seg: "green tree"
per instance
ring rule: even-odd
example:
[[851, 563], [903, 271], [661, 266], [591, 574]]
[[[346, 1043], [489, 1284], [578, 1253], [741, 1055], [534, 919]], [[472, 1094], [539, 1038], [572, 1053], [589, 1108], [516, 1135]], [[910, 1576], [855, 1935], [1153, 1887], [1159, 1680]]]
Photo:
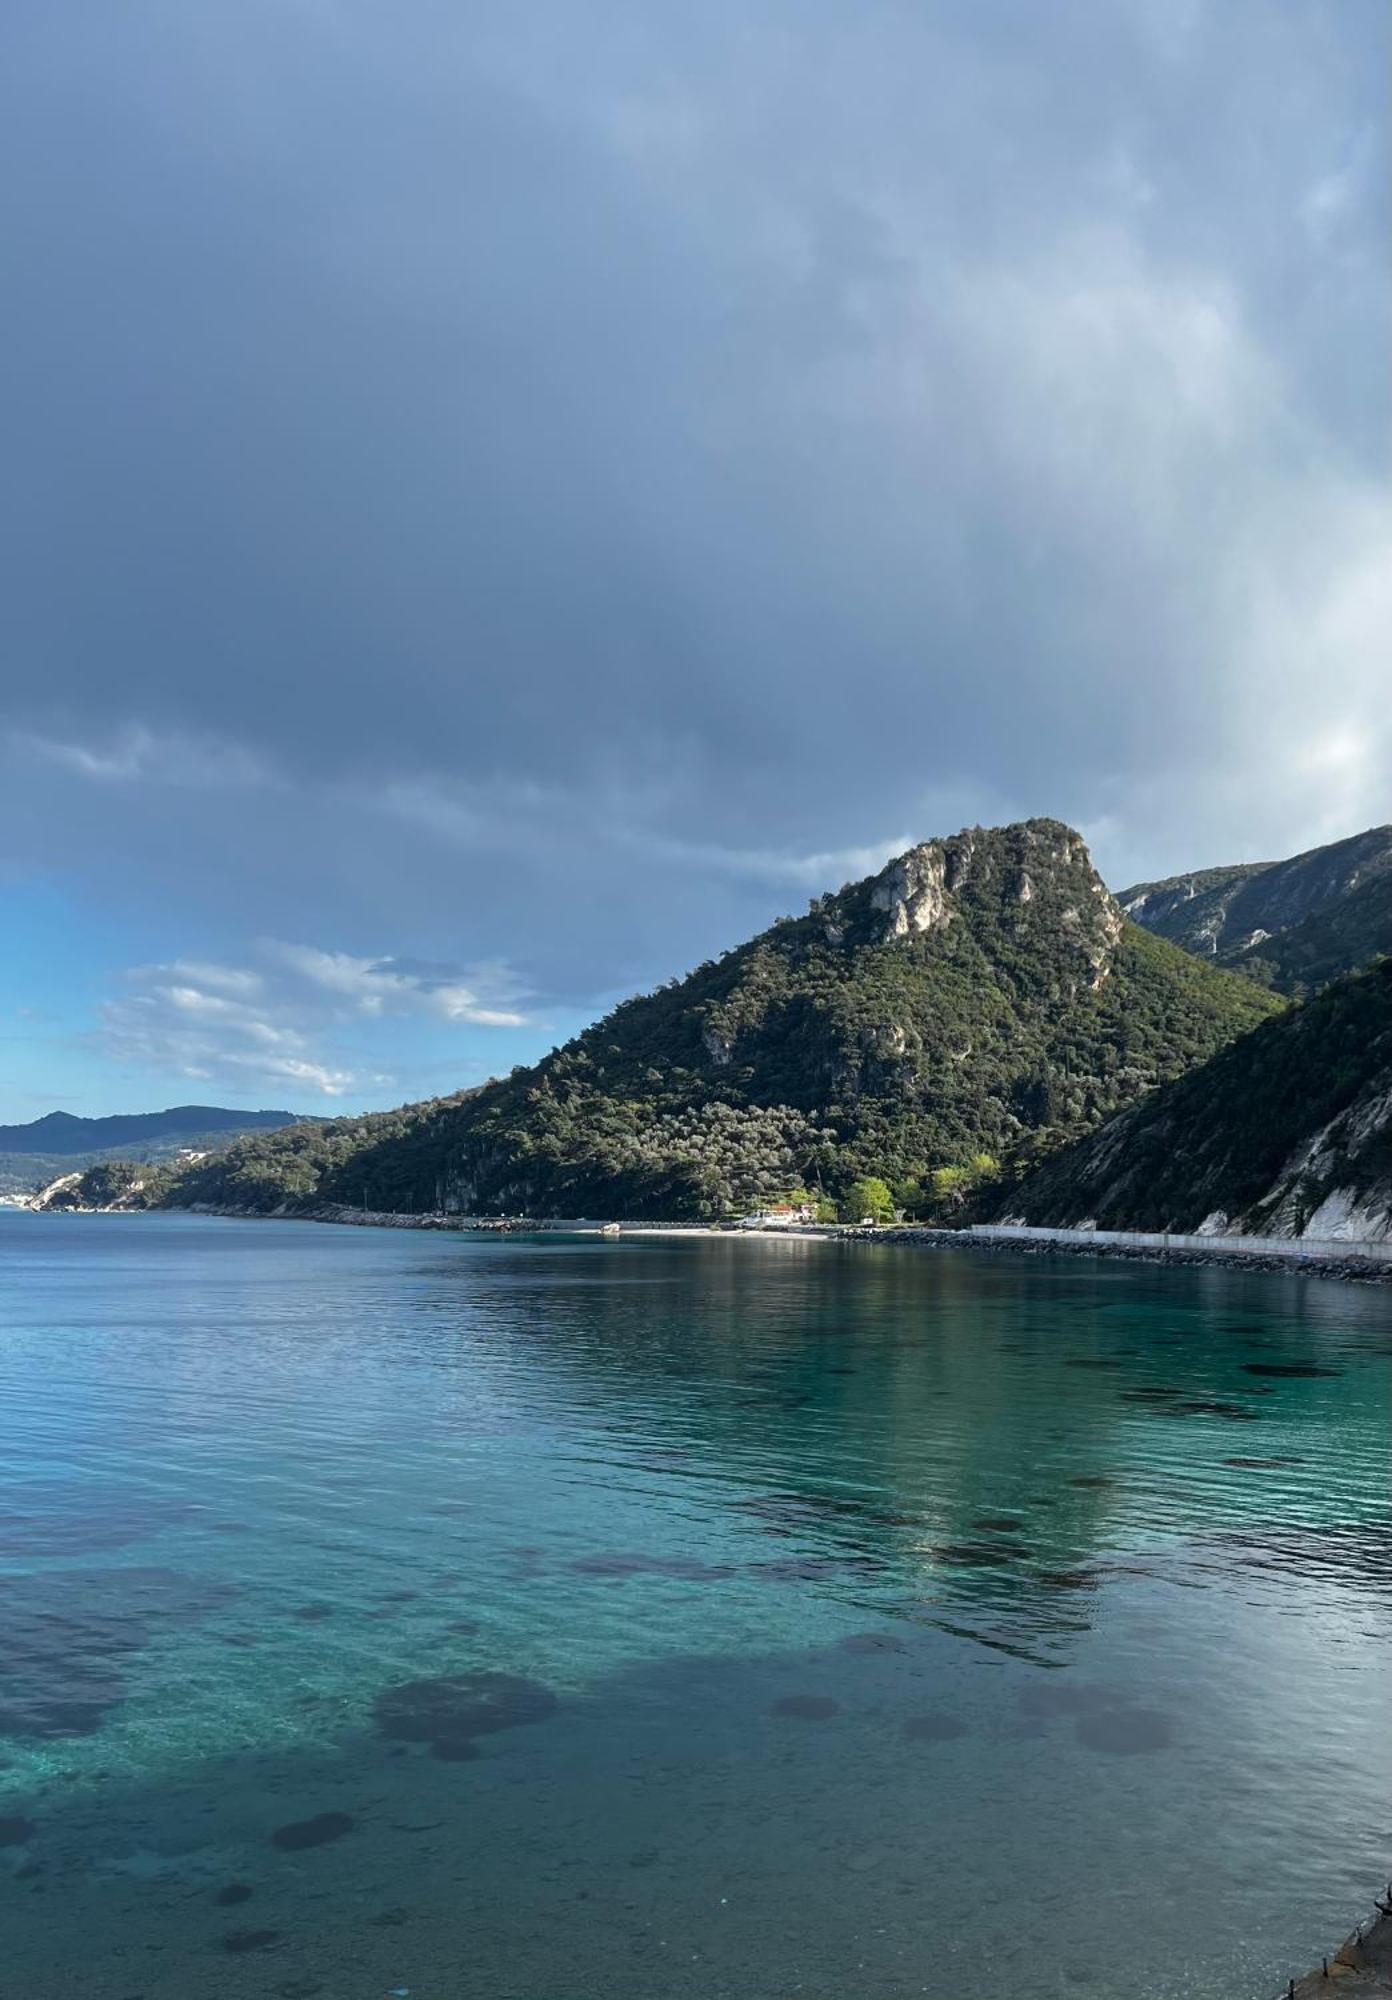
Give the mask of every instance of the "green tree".
[[888, 1185], [882, 1178], [871, 1176], [854, 1180], [847, 1189], [840, 1205], [841, 1219], [845, 1222], [857, 1224], [867, 1221], [878, 1224], [892, 1221], [896, 1215], [893, 1195]]
[[988, 1152], [976, 1152], [965, 1162], [939, 1167], [929, 1174], [921, 1202], [909, 1212], [924, 1219], [943, 1219], [961, 1211], [979, 1190], [1000, 1176], [1000, 1161]]

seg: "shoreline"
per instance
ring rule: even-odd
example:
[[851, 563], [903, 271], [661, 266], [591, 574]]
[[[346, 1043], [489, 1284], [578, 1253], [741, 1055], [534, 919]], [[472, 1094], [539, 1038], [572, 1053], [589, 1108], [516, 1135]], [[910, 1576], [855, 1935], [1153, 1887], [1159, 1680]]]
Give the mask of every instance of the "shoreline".
[[145, 1209], [129, 1206], [37, 1208], [26, 1202], [15, 1206], [35, 1214], [197, 1214], [252, 1221], [304, 1221], [352, 1227], [371, 1227], [482, 1235], [549, 1234], [620, 1238], [845, 1242], [920, 1249], [962, 1249], [1015, 1256], [1104, 1258], [1163, 1265], [1224, 1266], [1264, 1273], [1316, 1277], [1344, 1282], [1385, 1283], [1392, 1281], [1392, 1241], [1334, 1240], [1101, 1231], [987, 1224], [951, 1228], [924, 1224], [863, 1225], [811, 1223], [743, 1227], [737, 1224], [613, 1219], [467, 1216], [445, 1212], [376, 1211], [343, 1204], [259, 1211], [198, 1204], [185, 1208]]
[[1337, 1951], [1325, 1958], [1320, 1966], [1301, 1979], [1290, 1981], [1282, 1994], [1274, 1996], [1274, 2000], [1320, 2000], [1332, 1991], [1371, 1996], [1392, 1994], [1392, 1884], [1388, 1885], [1385, 1898], [1376, 1900], [1376, 1915], [1368, 1922], [1359, 1924]]

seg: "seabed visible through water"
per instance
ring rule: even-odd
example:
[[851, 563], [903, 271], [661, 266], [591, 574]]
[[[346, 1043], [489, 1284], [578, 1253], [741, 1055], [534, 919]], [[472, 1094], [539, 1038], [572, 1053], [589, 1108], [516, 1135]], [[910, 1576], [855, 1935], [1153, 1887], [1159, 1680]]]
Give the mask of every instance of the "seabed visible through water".
[[194, 1218], [0, 1215], [0, 1364], [11, 1472], [0, 1517], [0, 1869], [7, 1991], [35, 2000], [185, 2000], [185, 1995], [508, 2000], [772, 2000], [784, 1994], [1267, 2000], [1329, 1950], [1382, 1883], [1392, 1846], [1391, 1335], [1385, 1291], [1258, 1273], [715, 1239], [485, 1238]]

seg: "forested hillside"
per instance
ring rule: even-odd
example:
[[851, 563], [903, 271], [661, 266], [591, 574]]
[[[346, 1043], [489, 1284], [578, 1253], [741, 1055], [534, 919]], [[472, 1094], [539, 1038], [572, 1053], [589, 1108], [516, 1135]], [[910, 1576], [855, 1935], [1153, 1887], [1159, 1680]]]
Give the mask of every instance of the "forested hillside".
[[1248, 982], [1210, 967], [1124, 920], [1076, 833], [1054, 821], [1041, 820], [929, 842], [657, 992], [629, 1001], [539, 1064], [461, 1097], [241, 1141], [222, 1157], [178, 1176], [165, 1199], [259, 1210], [342, 1201], [380, 1210], [695, 1217], [735, 1213], [795, 1184], [834, 1196], [859, 1176], [884, 1176], [907, 1201], [934, 1168], [1056, 1143], [1087, 1130], [1158, 1082], [1183, 1072], [1279, 1005]]
[[1392, 960], [1334, 983], [1311, 1000], [1264, 1024], [1193, 1071], [1119, 1115], [1097, 1133], [1066, 1149], [987, 1205], [991, 1213], [1051, 1226], [1093, 1221], [1099, 1228], [1189, 1231], [1205, 1226], [1244, 1233], [1323, 1236], [1338, 1233], [1377, 1238], [1392, 1233]]

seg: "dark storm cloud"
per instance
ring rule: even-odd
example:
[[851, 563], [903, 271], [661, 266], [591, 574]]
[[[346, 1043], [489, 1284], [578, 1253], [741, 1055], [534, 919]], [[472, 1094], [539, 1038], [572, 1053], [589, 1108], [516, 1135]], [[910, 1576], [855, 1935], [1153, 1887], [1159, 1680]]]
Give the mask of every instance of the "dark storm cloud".
[[261, 931], [359, 955], [511, 960], [534, 989], [578, 1000], [679, 966], [902, 842], [982, 817], [1050, 810], [1084, 822], [1115, 876], [1296, 845], [1387, 814], [1382, 68], [1390, 27], [1378, 0], [962, 4], [465, 5], [134, 3], [119, 10], [62, 4], [10, 19], [0, 130], [6, 187], [5, 771], [8, 845], [116, 896], [198, 906], [237, 950]]

